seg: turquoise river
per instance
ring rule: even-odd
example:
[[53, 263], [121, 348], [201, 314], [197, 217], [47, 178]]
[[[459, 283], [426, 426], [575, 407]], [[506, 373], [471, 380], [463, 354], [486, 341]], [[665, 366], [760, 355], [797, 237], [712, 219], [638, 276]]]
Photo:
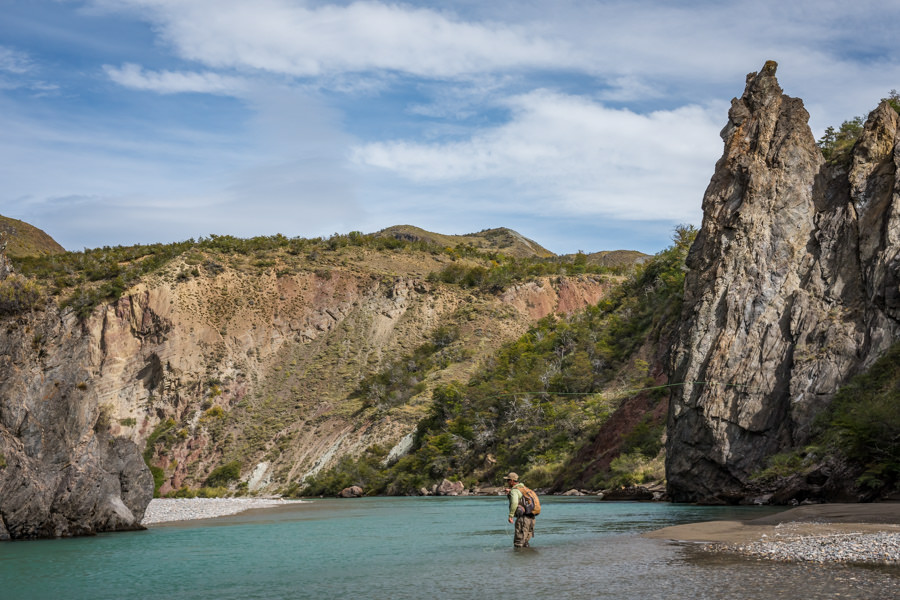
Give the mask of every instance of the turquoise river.
[[744, 507], [702, 507], [657, 503], [609, 503], [590, 498], [545, 498], [532, 549], [513, 550], [512, 529], [505, 519], [505, 498], [370, 498], [355, 500], [321, 499], [211, 520], [154, 526], [146, 531], [109, 534], [94, 537], [0, 544], [0, 599], [159, 599], [442, 598], [485, 598], [738, 599], [900, 599], [900, 572], [897, 568], [781, 563], [701, 552], [696, 545], [645, 539], [639, 533], [675, 524], [718, 519], [741, 519], [768, 514], [772, 509]]

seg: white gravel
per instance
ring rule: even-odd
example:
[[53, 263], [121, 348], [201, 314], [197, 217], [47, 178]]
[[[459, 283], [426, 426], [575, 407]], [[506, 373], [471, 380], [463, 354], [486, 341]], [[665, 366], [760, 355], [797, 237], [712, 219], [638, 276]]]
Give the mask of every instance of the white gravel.
[[780, 532], [773, 536], [759, 541], [743, 544], [717, 544], [714, 549], [753, 557], [792, 562], [890, 564], [900, 564], [900, 532], [858, 532], [832, 533], [820, 535], [802, 535], [792, 532], [790, 525], [783, 525]]
[[286, 505], [288, 502], [295, 503], [301, 502], [297, 500], [286, 501], [282, 499], [262, 498], [153, 498], [149, 504], [141, 523], [146, 526], [159, 523], [211, 518], [231, 515], [252, 509]]

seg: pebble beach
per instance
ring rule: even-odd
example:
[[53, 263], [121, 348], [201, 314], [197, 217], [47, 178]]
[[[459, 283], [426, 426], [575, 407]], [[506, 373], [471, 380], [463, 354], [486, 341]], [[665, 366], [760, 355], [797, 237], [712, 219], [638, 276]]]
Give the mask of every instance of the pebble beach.
[[288, 501], [282, 499], [264, 498], [153, 498], [149, 504], [141, 523], [145, 526], [169, 522], [186, 521], [221, 517], [240, 513], [248, 510], [286, 505]]
[[714, 521], [675, 526], [647, 533], [645, 537], [683, 542], [698, 542], [701, 549], [712, 552], [736, 554], [763, 559], [792, 562], [870, 564], [877, 565], [900, 565], [900, 503], [876, 504], [830, 504], [803, 506], [765, 517], [748, 521]]
[[[900, 532], [878, 532], [874, 533], [854, 532], [832, 532], [803, 534], [796, 532], [797, 526], [788, 524], [772, 536], [766, 536], [757, 541], [743, 544], [712, 544], [706, 549], [717, 552], [724, 552], [765, 559], [792, 562], [886, 564], [900, 565]], [[827, 525], [822, 523], [822, 529], [827, 529]]]

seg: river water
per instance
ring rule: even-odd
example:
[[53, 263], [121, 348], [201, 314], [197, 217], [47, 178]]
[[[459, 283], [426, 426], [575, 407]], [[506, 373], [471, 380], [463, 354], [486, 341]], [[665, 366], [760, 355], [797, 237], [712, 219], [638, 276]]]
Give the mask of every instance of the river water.
[[701, 507], [656, 503], [609, 503], [590, 498], [543, 498], [532, 549], [512, 549], [512, 527], [505, 520], [505, 498], [371, 498], [348, 500], [325, 499], [255, 511], [236, 516], [181, 524], [157, 525], [146, 531], [109, 534], [94, 537], [0, 544], [0, 600], [166, 598], [178, 599], [423, 598], [497, 598], [734, 599], [900, 599], [900, 569], [835, 565], [787, 564], [705, 553], [693, 545], [641, 538], [639, 533], [675, 524], [718, 519], [743, 519], [769, 514], [773, 509], [745, 507]]

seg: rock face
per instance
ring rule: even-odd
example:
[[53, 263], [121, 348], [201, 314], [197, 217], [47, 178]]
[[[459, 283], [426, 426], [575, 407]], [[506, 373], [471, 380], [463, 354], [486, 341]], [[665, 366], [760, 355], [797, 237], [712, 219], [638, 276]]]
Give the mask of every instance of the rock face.
[[702, 228], [689, 255], [682, 323], [670, 357], [670, 382], [685, 382], [673, 392], [668, 415], [667, 468], [668, 491], [674, 501], [735, 502], [745, 499], [750, 475], [765, 465], [766, 457], [807, 441], [813, 418], [826, 407], [845, 379], [866, 368], [887, 349], [900, 330], [900, 224], [898, 114], [885, 102], [871, 113], [848, 164], [826, 164], [808, 126], [808, 115], [801, 100], [784, 95], [775, 77], [776, 63], [769, 61], [759, 73], [749, 74], [743, 96], [732, 101], [728, 123], [721, 133], [726, 146], [704, 197]]
[[[71, 321], [50, 318], [28, 322], [29, 345], [20, 344], [10, 323], [0, 339], [0, 428], [0, 539], [24, 539], [92, 534], [103, 531], [138, 529], [146, 507], [152, 497], [153, 479], [136, 445], [130, 440], [111, 436], [109, 430], [109, 412], [81, 386], [93, 361], [82, 344], [83, 332]], [[61, 345], [57, 358], [52, 359], [41, 349], [49, 339]]]

